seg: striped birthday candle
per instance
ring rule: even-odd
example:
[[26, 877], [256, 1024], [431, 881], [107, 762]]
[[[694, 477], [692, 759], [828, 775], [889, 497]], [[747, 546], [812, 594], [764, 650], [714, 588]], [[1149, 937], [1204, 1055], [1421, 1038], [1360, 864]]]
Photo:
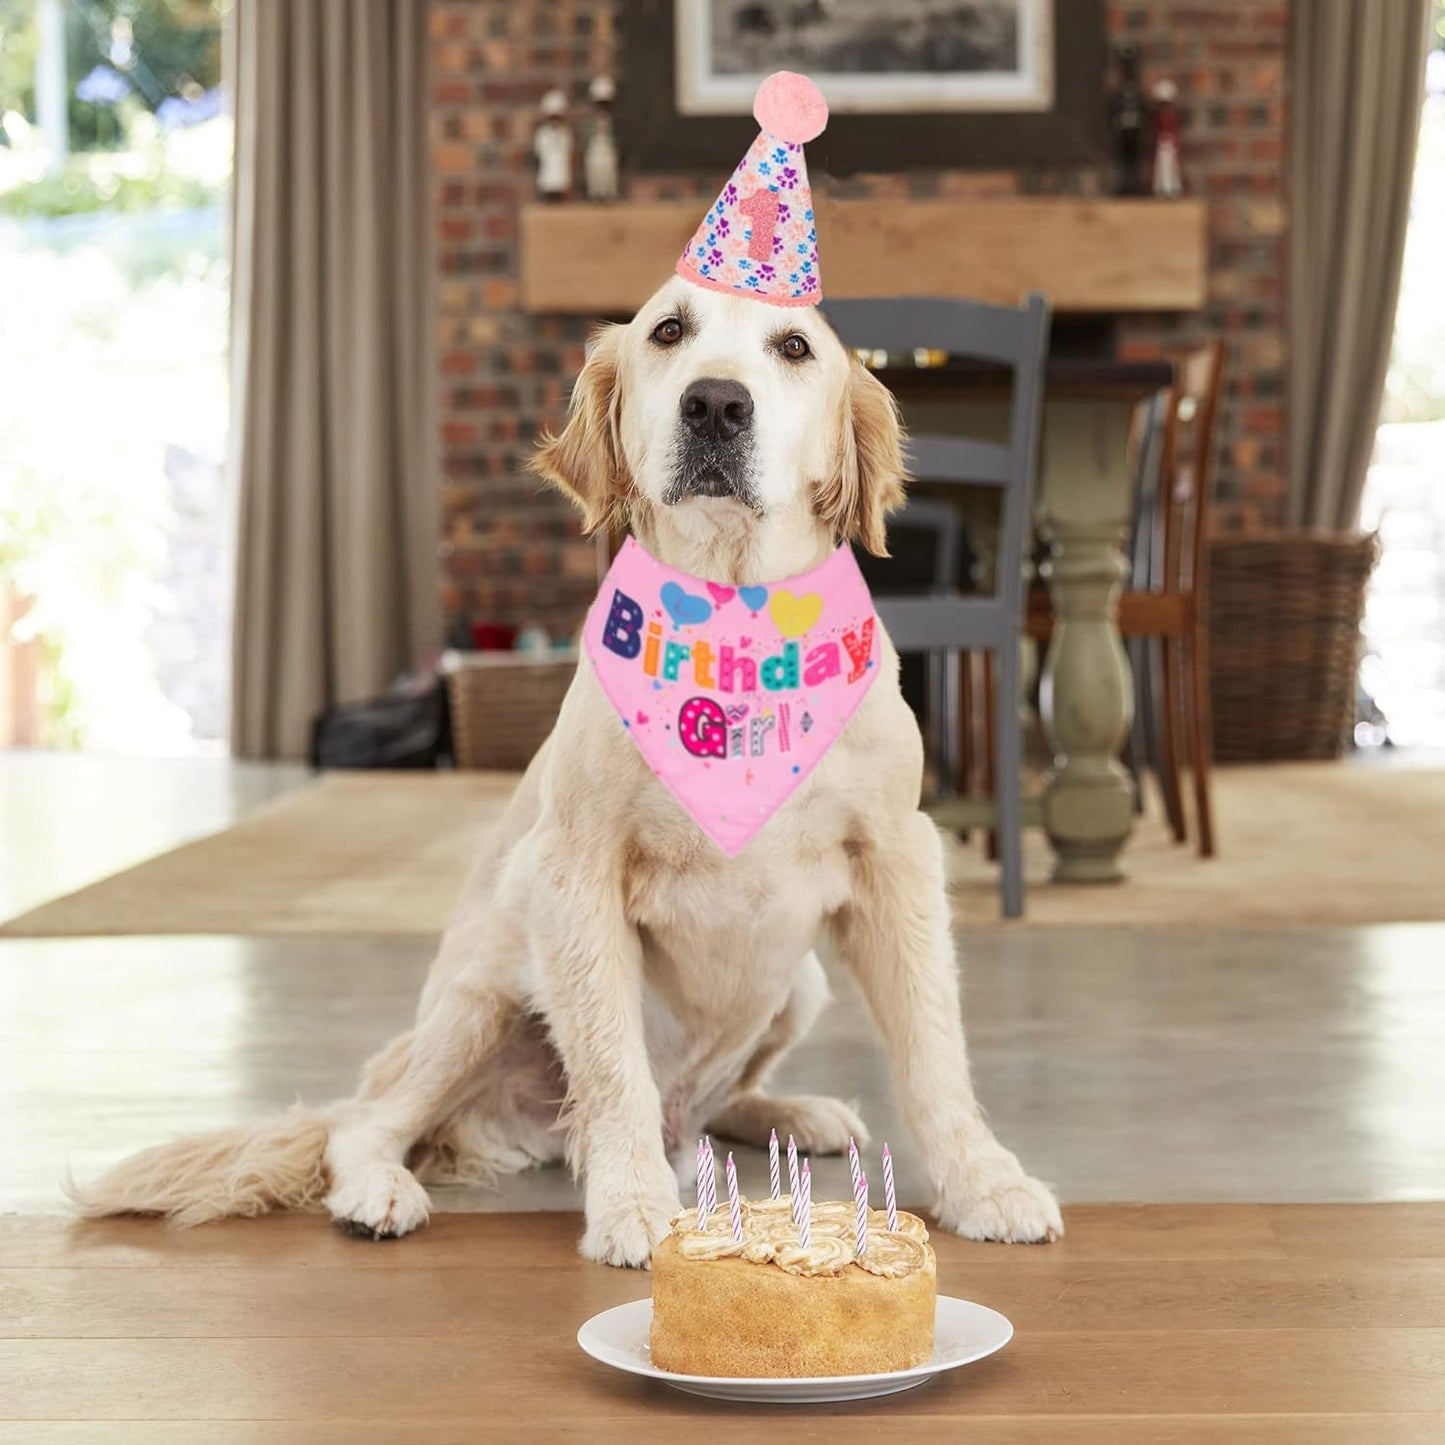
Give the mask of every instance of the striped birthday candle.
[[769, 1161], [771, 1198], [777, 1201], [780, 1197], [780, 1176], [779, 1143], [775, 1128], [770, 1133], [769, 1150]]
[[787, 1150], [790, 1185], [790, 1203], [792, 1216], [796, 1227], [798, 1222], [800, 1191], [797, 1148], [794, 1139], [791, 1134], [788, 1139]]
[[866, 1175], [860, 1171], [855, 1181], [854, 1191], [856, 1210], [856, 1238], [855, 1242], [856, 1252], [860, 1257], [866, 1254], [867, 1247], [868, 1199], [868, 1187]]
[[800, 1245], [804, 1249], [810, 1248], [811, 1238], [811, 1178], [809, 1162], [805, 1159], [802, 1164], [800, 1185], [801, 1193], [801, 1200], [798, 1212], [798, 1229]]
[[861, 1163], [855, 1140], [851, 1136], [848, 1145], [848, 1154], [851, 1182], [854, 1193], [856, 1193], [861, 1172]]
[[706, 1188], [708, 1221], [717, 1206], [717, 1190], [714, 1152], [710, 1137], [704, 1135], [704, 1169]]
[[737, 1178], [733, 1154], [729, 1152], [726, 1159], [726, 1172], [731, 1223], [734, 1240], [740, 1244], [743, 1239], [742, 1221]]
[[886, 1141], [882, 1149], [885, 1202], [889, 1232], [896, 1232], [898, 1228], [898, 1214], [896, 1200], [892, 1158]]
[[701, 1229], [705, 1227], [706, 1181], [703, 1153], [704, 1148], [703, 1140], [699, 1137], [696, 1153], [696, 1195], [695, 1210], [697, 1227]]

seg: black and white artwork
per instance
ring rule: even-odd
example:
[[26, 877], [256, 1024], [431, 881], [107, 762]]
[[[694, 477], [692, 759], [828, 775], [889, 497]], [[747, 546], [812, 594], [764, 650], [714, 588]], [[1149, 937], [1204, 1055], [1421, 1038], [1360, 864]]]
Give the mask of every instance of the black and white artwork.
[[802, 71], [819, 83], [834, 114], [890, 114], [938, 112], [1049, 111], [1054, 103], [1053, 53], [1054, 0], [675, 0], [676, 106], [681, 115], [747, 114], [760, 79], [779, 69]]

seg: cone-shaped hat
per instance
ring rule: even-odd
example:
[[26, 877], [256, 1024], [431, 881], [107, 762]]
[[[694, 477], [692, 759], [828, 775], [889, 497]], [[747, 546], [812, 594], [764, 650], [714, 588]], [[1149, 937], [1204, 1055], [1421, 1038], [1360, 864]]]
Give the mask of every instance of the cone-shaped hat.
[[805, 76], [781, 71], [766, 78], [757, 91], [753, 112], [762, 129], [689, 242], [677, 264], [677, 274], [698, 285], [782, 305], [814, 305], [822, 298], [813, 202], [802, 146], [822, 132], [829, 117], [826, 102], [815, 84]]

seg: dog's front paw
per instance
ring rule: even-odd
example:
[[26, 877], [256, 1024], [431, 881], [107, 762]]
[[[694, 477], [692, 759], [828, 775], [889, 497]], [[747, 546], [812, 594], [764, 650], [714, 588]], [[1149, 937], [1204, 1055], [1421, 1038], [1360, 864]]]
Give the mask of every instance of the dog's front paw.
[[1061, 1237], [1064, 1231], [1059, 1207], [1048, 1187], [1024, 1173], [1016, 1157], [995, 1144], [967, 1158], [958, 1172], [959, 1178], [946, 1186], [937, 1211], [942, 1227], [971, 1240], [1013, 1243], [1045, 1243]]
[[782, 1142], [792, 1135], [800, 1152], [823, 1155], [844, 1153], [851, 1137], [861, 1148], [869, 1142], [869, 1133], [856, 1111], [843, 1101], [827, 1096], [801, 1096], [779, 1097], [754, 1092], [735, 1096], [709, 1124], [712, 1131], [722, 1136], [765, 1147], [774, 1128]]
[[669, 1233], [672, 1221], [681, 1208], [677, 1184], [667, 1169], [648, 1187], [613, 1187], [604, 1180], [589, 1179], [586, 1203], [586, 1227], [579, 1250], [589, 1260], [620, 1267], [649, 1267], [653, 1248]]
[[352, 1168], [338, 1177], [325, 1203], [336, 1222], [349, 1232], [371, 1239], [400, 1237], [425, 1224], [429, 1216], [429, 1201], [425, 1190], [405, 1166], [383, 1163], [373, 1163]]

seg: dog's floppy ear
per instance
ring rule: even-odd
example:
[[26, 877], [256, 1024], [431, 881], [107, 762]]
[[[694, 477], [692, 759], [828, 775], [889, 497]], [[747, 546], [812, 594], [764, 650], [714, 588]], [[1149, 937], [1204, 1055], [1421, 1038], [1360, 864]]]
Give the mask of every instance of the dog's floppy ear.
[[858, 540], [874, 556], [887, 557], [886, 516], [904, 502], [903, 432], [898, 409], [891, 392], [855, 358], [851, 358], [839, 447], [833, 475], [817, 490], [818, 513], [840, 540]]
[[529, 467], [569, 496], [582, 511], [584, 532], [590, 533], [618, 522], [633, 487], [622, 453], [619, 430], [620, 414], [620, 357], [623, 326], [611, 324], [594, 333], [583, 367], [571, 393], [567, 422], [559, 436], [544, 432]]

